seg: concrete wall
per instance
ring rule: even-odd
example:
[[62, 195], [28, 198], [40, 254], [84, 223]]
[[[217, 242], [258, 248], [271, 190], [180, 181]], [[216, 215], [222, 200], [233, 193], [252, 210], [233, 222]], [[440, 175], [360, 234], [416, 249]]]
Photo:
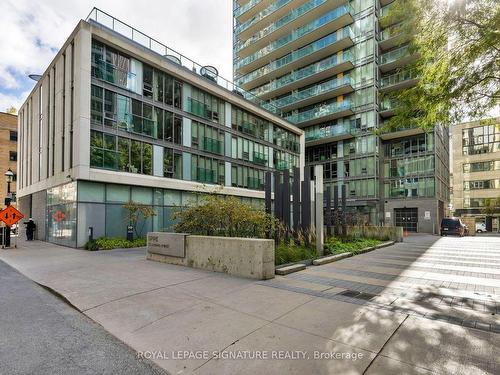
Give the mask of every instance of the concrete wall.
[[[231, 275], [255, 279], [267, 279], [274, 278], [275, 266], [275, 249], [273, 240], [244, 238], [213, 237], [203, 236], [185, 235], [185, 257], [183, 258], [154, 253], [149, 250], [157, 251], [148, 245], [148, 251], [147, 259], [161, 262], [226, 273]], [[152, 236], [159, 236], [166, 233], [150, 232], [148, 235], [148, 243], [149, 245]]]
[[403, 242], [403, 227], [385, 226], [384, 227], [378, 226], [347, 226], [347, 236], [374, 238], [382, 240], [390, 240], [394, 241]]

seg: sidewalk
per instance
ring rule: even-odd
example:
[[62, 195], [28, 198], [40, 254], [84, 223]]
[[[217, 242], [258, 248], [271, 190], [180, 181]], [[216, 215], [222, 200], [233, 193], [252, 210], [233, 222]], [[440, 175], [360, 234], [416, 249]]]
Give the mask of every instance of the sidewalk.
[[[171, 373], [230, 374], [305, 374], [420, 374], [443, 373], [492, 374], [499, 369], [500, 335], [419, 317], [411, 314], [375, 308], [340, 295], [348, 287], [326, 285], [297, 277], [278, 277], [268, 283], [232, 277], [221, 274], [153, 262], [145, 260], [145, 249], [135, 249], [92, 252], [67, 248], [36, 241], [32, 243], [19, 243], [18, 249], [0, 251], [0, 258], [30, 278], [57, 291], [81, 311], [134, 349], [140, 352]], [[239, 359], [217, 358], [223, 350], [226, 356], [239, 356]], [[256, 360], [242, 358], [257, 355], [262, 357]], [[328, 268], [317, 267], [313, 270], [327, 272]], [[401, 244], [400, 250], [406, 251], [409, 245]], [[388, 248], [371, 253], [383, 254]], [[356, 256], [349, 261], [356, 263]]]

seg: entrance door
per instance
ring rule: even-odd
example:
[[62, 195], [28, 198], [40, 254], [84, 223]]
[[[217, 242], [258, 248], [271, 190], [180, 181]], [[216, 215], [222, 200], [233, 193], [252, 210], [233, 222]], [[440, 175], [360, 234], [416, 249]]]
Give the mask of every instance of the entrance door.
[[406, 230], [412, 232], [417, 232], [418, 216], [418, 208], [397, 208], [399, 209], [394, 209], [395, 213], [395, 225], [403, 227], [405, 231]]

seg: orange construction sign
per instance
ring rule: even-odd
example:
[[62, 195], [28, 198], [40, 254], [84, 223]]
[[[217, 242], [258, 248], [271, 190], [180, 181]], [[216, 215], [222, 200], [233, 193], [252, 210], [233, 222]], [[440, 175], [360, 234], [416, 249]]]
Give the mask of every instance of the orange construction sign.
[[0, 220], [4, 222], [9, 227], [13, 225], [23, 218], [24, 218], [24, 215], [15, 208], [13, 206], [9, 206], [4, 209], [0, 211]]

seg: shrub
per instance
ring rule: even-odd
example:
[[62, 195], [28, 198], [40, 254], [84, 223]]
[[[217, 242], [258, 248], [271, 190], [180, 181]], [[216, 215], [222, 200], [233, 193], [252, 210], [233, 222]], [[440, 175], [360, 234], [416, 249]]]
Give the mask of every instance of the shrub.
[[275, 254], [275, 264], [278, 265], [306, 260], [316, 258], [318, 255], [316, 249], [311, 247], [308, 247], [303, 244], [296, 245], [293, 240], [288, 243], [282, 242], [276, 247]]
[[376, 239], [353, 237], [342, 238], [336, 237], [329, 237], [325, 242], [325, 252], [331, 254], [338, 254], [346, 252], [351, 252], [355, 254], [361, 250], [366, 248], [375, 246], [383, 242], [383, 241]]
[[117, 248], [130, 248], [141, 247], [146, 246], [146, 242], [147, 242], [145, 238], [137, 238], [132, 241], [129, 241], [123, 238], [114, 238], [101, 237], [101, 238], [86, 242], [85, 249], [93, 251], [98, 250], [109, 250]]
[[195, 235], [200, 235], [230, 237], [242, 237], [265, 238], [267, 231], [271, 226], [275, 226], [275, 220], [272, 216], [241, 201], [237, 198], [230, 196], [222, 196], [213, 194], [204, 197], [202, 203], [182, 210], [174, 213], [173, 219], [178, 221], [173, 230], [179, 233], [187, 233]]

